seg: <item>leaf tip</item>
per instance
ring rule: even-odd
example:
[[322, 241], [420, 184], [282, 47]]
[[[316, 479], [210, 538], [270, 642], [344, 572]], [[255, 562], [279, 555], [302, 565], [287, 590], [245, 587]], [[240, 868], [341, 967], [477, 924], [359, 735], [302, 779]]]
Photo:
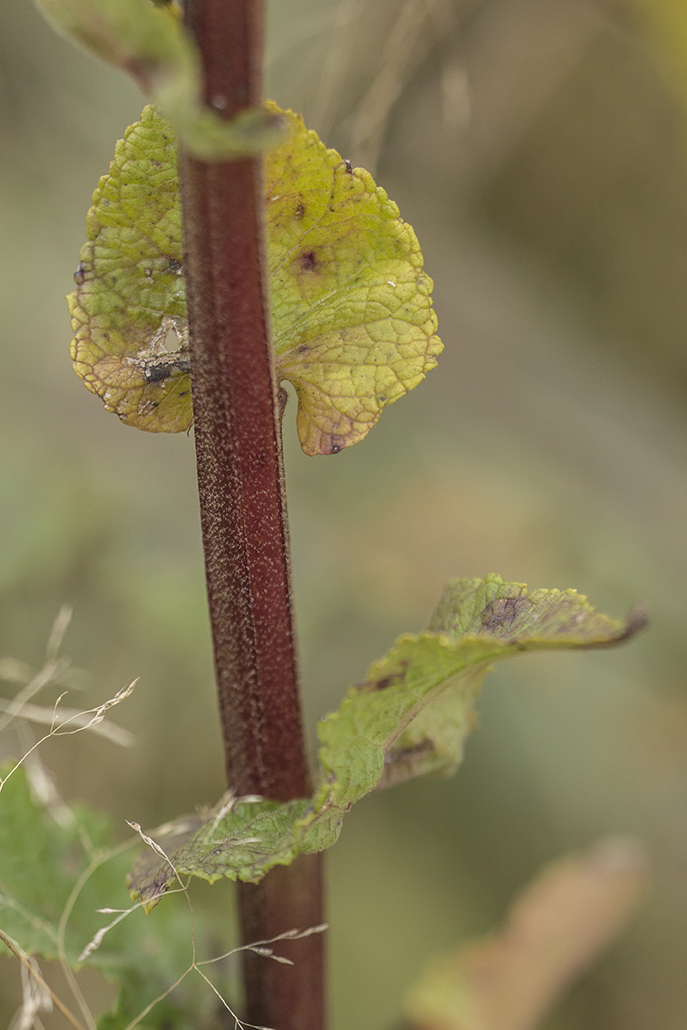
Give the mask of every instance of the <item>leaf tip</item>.
[[636, 602], [631, 609], [627, 619], [623, 635], [620, 637], [618, 642], [632, 638], [638, 633], [649, 626], [649, 619], [648, 606], [643, 602]]

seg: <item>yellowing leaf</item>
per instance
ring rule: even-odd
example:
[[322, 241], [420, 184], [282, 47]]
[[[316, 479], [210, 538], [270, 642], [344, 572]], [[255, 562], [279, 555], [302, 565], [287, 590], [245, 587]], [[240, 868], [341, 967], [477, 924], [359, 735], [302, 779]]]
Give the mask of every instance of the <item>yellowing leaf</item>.
[[534, 1030], [556, 997], [619, 934], [647, 887], [647, 874], [642, 854], [633, 842], [611, 840], [603, 842], [586, 855], [569, 857], [546, 868], [515, 903], [501, 933], [461, 947], [457, 952], [435, 958], [410, 992], [405, 1005], [405, 1015], [417, 1030]]
[[109, 174], [100, 179], [87, 220], [87, 239], [75, 277], [77, 291], [68, 297], [74, 335], [70, 352], [77, 373], [106, 406], [128, 424], [153, 431], [177, 432], [188, 429], [192, 421], [185, 293], [181, 272], [183, 247], [175, 143], [171, 128], [148, 106], [140, 122], [130, 128], [117, 146]]
[[266, 156], [267, 192], [268, 258], [278, 375], [294, 383], [299, 399], [298, 430], [303, 449], [309, 454], [334, 452], [363, 438], [378, 419], [382, 409], [416, 386], [435, 363], [442, 346], [435, 334], [436, 319], [431, 306], [432, 283], [422, 270], [423, 259], [413, 229], [400, 219], [397, 207], [364, 169], [352, 169], [334, 150], [327, 150], [314, 133], [306, 131], [299, 117], [290, 115], [291, 138]]
[[[397, 207], [363, 169], [354, 169], [305, 128], [299, 116], [285, 112], [288, 134], [266, 157], [267, 256], [277, 376], [293, 383], [298, 397], [297, 429], [303, 450], [309, 454], [334, 453], [363, 439], [384, 409], [420, 382], [442, 349], [431, 304], [432, 282], [422, 270], [422, 257], [414, 230], [400, 219]], [[183, 246], [175, 145], [171, 127], [149, 106], [118, 144], [109, 174], [100, 180], [87, 221], [87, 238], [76, 275], [77, 290], [68, 298], [74, 334], [71, 352], [77, 374], [127, 424], [155, 432], [180, 432], [191, 426], [190, 361], [182, 264]], [[267, 114], [276, 115], [279, 109], [269, 104]]]

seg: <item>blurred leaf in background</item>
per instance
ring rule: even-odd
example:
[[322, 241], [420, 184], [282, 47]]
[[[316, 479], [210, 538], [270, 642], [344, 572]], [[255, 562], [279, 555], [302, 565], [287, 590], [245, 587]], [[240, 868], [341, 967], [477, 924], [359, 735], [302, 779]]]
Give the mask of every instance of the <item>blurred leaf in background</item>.
[[546, 867], [517, 899], [501, 932], [473, 941], [451, 953], [433, 959], [405, 999], [405, 1010], [413, 1026], [442, 1030], [534, 1030], [553, 1001], [615, 938], [647, 889], [647, 875], [641, 852], [631, 840], [603, 840], [587, 854], [570, 856]]
[[[607, 833], [631, 833], [644, 841], [656, 884], [651, 899], [619, 945], [591, 969], [542, 1027], [546, 1030], [683, 1030], [685, 1019], [687, 701], [685, 675], [687, 467], [684, 396], [687, 250], [687, 120], [672, 58], [652, 29], [636, 5], [615, 0], [296, 0], [269, 4], [269, 96], [296, 111], [352, 164], [368, 166], [417, 231], [434, 291], [444, 349], [440, 371], [382, 419], [374, 435], [349, 453], [311, 460], [301, 454], [291, 429], [286, 441], [295, 591], [308, 721], [332, 707], [398, 633], [419, 630], [446, 579], [498, 570], [505, 578], [579, 589], [602, 610], [622, 612], [640, 598], [651, 608], [653, 630], [621, 653], [524, 657], [516, 669], [498, 669], [456, 780], [416, 782], [374, 797], [352, 812], [330, 860], [334, 1027], [387, 1027], [399, 1014], [401, 996], [429, 956], [500, 924], [516, 891], [544, 864]], [[86, 701], [142, 677], [121, 719], [139, 740], [129, 757], [84, 738], [49, 742], [44, 755], [66, 796], [106, 804], [116, 818], [156, 824], [219, 795], [223, 788], [193, 471], [193, 440], [151, 438], [115, 423], [81, 387], [70, 367], [67, 307], [91, 194], [126, 126], [138, 119], [143, 101], [132, 85], [55, 37], [25, 0], [5, 0], [0, 41], [0, 302], [3, 328], [0, 469], [0, 651], [37, 666], [54, 616], [64, 601], [75, 609], [65, 648], [92, 677]], [[17, 970], [3, 959], [0, 992], [11, 994]]]

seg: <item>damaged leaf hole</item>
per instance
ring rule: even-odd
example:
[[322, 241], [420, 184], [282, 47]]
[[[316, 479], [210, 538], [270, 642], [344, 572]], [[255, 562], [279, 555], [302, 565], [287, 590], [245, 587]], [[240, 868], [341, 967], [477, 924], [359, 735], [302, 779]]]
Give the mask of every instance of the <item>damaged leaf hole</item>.
[[188, 325], [186, 319], [166, 316], [162, 319], [159, 329], [155, 332], [146, 346], [140, 350], [136, 357], [129, 357], [128, 360], [142, 369], [146, 383], [161, 383], [173, 376], [192, 373], [189, 346]]

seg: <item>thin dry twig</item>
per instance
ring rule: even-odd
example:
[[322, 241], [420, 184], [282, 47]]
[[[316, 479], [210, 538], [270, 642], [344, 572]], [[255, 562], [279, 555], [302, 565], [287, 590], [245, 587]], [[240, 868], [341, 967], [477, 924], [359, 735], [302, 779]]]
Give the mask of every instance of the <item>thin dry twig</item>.
[[[50, 999], [52, 1003], [76, 1030], [84, 1030], [83, 1026], [78, 1020], [54, 993], [41, 974], [36, 962], [22, 950], [16, 941], [0, 930], [0, 939], [21, 963], [27, 973]], [[42, 1010], [46, 1010], [45, 1005]]]
[[[89, 729], [121, 746], [131, 747], [135, 741], [134, 735], [127, 730], [115, 724], [89, 718], [90, 713], [74, 708], [67, 708], [62, 706], [59, 714], [66, 720], [55, 727], [55, 735], [61, 731], [67, 724], [71, 724], [75, 727]], [[0, 697], [0, 712], [10, 714], [12, 718], [20, 717], [32, 722], [54, 726], [55, 718], [55, 707], [42, 706], [29, 703], [23, 703], [19, 711], [14, 711], [16, 698], [11, 701]]]
[[5, 710], [5, 717], [0, 720], [0, 733], [4, 730], [10, 722], [20, 714], [23, 706], [46, 686], [62, 676], [70, 665], [69, 659], [58, 658], [58, 652], [71, 619], [72, 611], [68, 606], [63, 606], [60, 610], [52, 627], [47, 646], [44, 664], [40, 670], [14, 697]]
[[[139, 680], [135, 679], [127, 686], [119, 690], [114, 696], [95, 708], [84, 711], [71, 716], [62, 722], [57, 722], [57, 711], [63, 695], [59, 696], [53, 708], [53, 719], [48, 733], [32, 744], [9, 771], [4, 778], [0, 779], [0, 792], [6, 782], [16, 771], [43, 742], [51, 737], [74, 734], [95, 729], [100, 726], [107, 712], [113, 707], [119, 704], [130, 696]], [[13, 718], [22, 712], [13, 713]]]

